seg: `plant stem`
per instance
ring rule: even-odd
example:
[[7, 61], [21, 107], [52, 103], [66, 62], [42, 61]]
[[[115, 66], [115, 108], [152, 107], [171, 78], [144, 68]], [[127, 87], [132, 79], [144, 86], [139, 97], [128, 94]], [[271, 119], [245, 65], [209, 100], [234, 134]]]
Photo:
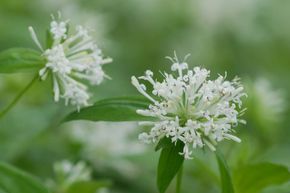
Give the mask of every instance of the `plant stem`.
[[13, 100], [4, 110], [0, 112], [0, 119], [4, 117], [7, 113], [8, 112], [10, 111], [21, 98], [25, 93], [33, 84], [38, 78], [39, 76], [37, 73], [36, 75], [28, 84]]
[[176, 193], [181, 193], [181, 186], [182, 182], [183, 170], [183, 164], [182, 164], [177, 174], [176, 183]]

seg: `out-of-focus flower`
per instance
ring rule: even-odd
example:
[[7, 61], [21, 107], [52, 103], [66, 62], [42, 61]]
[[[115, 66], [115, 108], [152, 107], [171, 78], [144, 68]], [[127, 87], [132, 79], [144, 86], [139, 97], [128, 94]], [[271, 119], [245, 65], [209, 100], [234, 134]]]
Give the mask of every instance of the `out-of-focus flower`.
[[[209, 26], [221, 24], [219, 22], [232, 21], [236, 19], [241, 15], [253, 11], [253, 7], [257, 8], [256, 7], [257, 2], [249, 0], [242, 1], [236, 0], [222, 0], [218, 2], [217, 2], [213, 0], [204, 0], [206, 1], [192, 2], [194, 6], [198, 8], [198, 14], [200, 14], [200, 18], [205, 24]], [[245, 15], [246, 19], [249, 15]], [[253, 15], [251, 14], [250, 14], [251, 17]]]
[[101, 51], [96, 44], [85, 28], [81, 26], [77, 26], [72, 30], [69, 29], [68, 21], [60, 21], [60, 15], [58, 20], [54, 18], [50, 24], [49, 32], [50, 36], [47, 42], [51, 42], [48, 48], [44, 50], [37, 38], [37, 37], [32, 27], [29, 27], [31, 35], [36, 44], [43, 52], [43, 57], [45, 57], [46, 61], [45, 67], [40, 70], [39, 74], [42, 80], [45, 80], [48, 74], [52, 74], [54, 98], [56, 102], [61, 98], [65, 99], [65, 105], [71, 104], [76, 106], [78, 110], [83, 106], [87, 106], [90, 95], [87, 86], [81, 80], [87, 81], [92, 85], [99, 85], [104, 79], [109, 77], [104, 72], [102, 68], [103, 65], [112, 61], [110, 58], [104, 58]]
[[197, 66], [192, 70], [188, 70], [188, 65], [185, 61], [187, 56], [183, 62], [179, 62], [176, 54], [174, 58], [169, 58], [173, 63], [171, 69], [173, 74], [163, 73], [164, 80], [160, 82], [153, 79], [153, 72], [147, 70], [144, 76], [139, 77], [139, 80], [144, 80], [149, 82], [153, 88], [152, 94], [148, 94], [147, 88], [144, 84], [140, 84], [136, 77], [132, 76], [132, 83], [140, 93], [149, 99], [152, 103], [147, 110], [138, 110], [137, 113], [146, 116], [156, 117], [158, 121], [152, 121], [140, 122], [141, 125], [153, 126], [150, 132], [140, 134], [139, 137], [145, 143], [154, 143], [164, 137], [170, 138], [174, 144], [179, 140], [184, 143], [184, 148], [182, 154], [187, 159], [191, 159], [192, 149], [206, 145], [214, 152], [216, 143], [226, 139], [233, 140], [237, 142], [242, 141], [237, 137], [233, 135], [234, 131], [232, 128], [240, 122], [245, 122], [238, 119], [242, 104], [241, 97], [247, 95], [243, 92], [244, 88], [240, 85], [238, 77], [231, 81], [226, 81], [224, 76], [220, 76], [215, 80], [207, 80], [211, 72]]
[[132, 136], [136, 130], [137, 124], [128, 122], [122, 123], [104, 123], [106, 122], [96, 123], [84, 121], [79, 121], [77, 122], [72, 122], [69, 126], [68, 130], [70, 138], [74, 141], [82, 145], [82, 153], [90, 157], [95, 155], [99, 156], [93, 158], [98, 159], [105, 158], [106, 161], [109, 157], [113, 158], [120, 157], [128, 155], [133, 155], [143, 153], [145, 149], [144, 145], [135, 140], [130, 140], [130, 136]]
[[86, 165], [87, 164], [81, 161], [75, 164], [72, 163], [66, 160], [63, 161], [57, 162], [53, 165], [54, 174], [55, 176], [55, 180], [51, 180], [48, 184], [51, 189], [54, 190], [62, 192], [66, 192], [70, 186], [77, 182], [91, 181], [91, 172], [92, 172], [91, 168]]
[[252, 94], [251, 93], [253, 99], [254, 96], [254, 105], [255, 110], [258, 114], [264, 121], [271, 122], [276, 122], [281, 120], [282, 115], [285, 111], [287, 106], [286, 104], [285, 94], [282, 90], [276, 89], [273, 88], [271, 84], [268, 79], [262, 78], [258, 78], [254, 83], [251, 90]]
[[66, 129], [64, 129], [65, 135], [68, 136], [71, 141], [72, 142], [79, 145], [80, 149], [79, 148], [80, 154], [83, 158], [91, 161], [99, 170], [103, 170], [103, 168], [108, 167], [112, 168], [117, 171], [121, 173], [125, 176], [129, 178], [133, 178], [138, 176], [139, 169], [135, 162], [132, 162], [130, 158], [142, 155], [146, 150], [146, 146], [138, 141], [135, 137], [138, 131], [135, 129], [139, 126], [136, 123], [132, 122], [108, 123], [110, 122], [96, 122], [80, 121], [74, 122], [76, 121], [66, 124]]

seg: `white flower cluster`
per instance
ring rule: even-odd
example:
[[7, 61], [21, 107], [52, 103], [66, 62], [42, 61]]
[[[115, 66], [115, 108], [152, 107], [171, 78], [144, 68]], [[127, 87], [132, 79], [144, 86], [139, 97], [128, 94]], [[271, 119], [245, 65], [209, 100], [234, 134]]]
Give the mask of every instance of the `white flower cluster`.
[[57, 190], [60, 192], [64, 192], [72, 185], [77, 182], [80, 182], [89, 181], [93, 178], [91, 177], [92, 169], [88, 167], [86, 163], [82, 161], [80, 161], [75, 164], [71, 163], [70, 161], [64, 160], [63, 161], [57, 162], [53, 165], [54, 172], [55, 176], [55, 180], [54, 181], [50, 181], [49, 185], [52, 189]]
[[67, 179], [66, 180], [72, 183], [79, 181], [86, 181], [91, 179], [91, 169], [87, 166], [85, 162], [81, 161], [75, 164], [71, 163], [70, 161], [64, 160], [60, 162], [56, 162], [54, 165], [54, 173], [55, 171], [56, 175], [63, 176]]
[[[140, 154], [145, 152], [145, 145], [139, 143], [135, 140], [131, 140], [130, 137], [135, 135], [136, 129], [137, 124], [133, 122], [97, 122], [79, 121], [76, 122], [72, 122], [67, 124], [67, 134], [71, 140], [77, 143], [82, 145], [81, 152], [86, 158], [93, 160], [98, 160], [99, 162], [103, 160], [108, 164], [108, 160], [118, 160], [118, 164], [120, 165], [119, 160], [127, 156]], [[114, 135], [110, 134], [114, 133]]]
[[[240, 114], [239, 110], [242, 104], [241, 97], [247, 95], [243, 92], [244, 88], [240, 84], [237, 77], [232, 81], [226, 81], [224, 76], [220, 76], [215, 80], [210, 80], [206, 79], [210, 76], [210, 71], [196, 66], [193, 70], [188, 69], [188, 64], [184, 61], [180, 63], [175, 54], [175, 58], [169, 58], [173, 63], [171, 70], [178, 73], [171, 74], [163, 73], [164, 79], [162, 82], [153, 79], [153, 72], [147, 70], [144, 76], [139, 77], [139, 80], [134, 76], [132, 78], [132, 83], [140, 93], [149, 99], [152, 103], [147, 110], [138, 110], [137, 113], [146, 116], [155, 117], [157, 121], [150, 121], [140, 122], [140, 125], [152, 126], [150, 133], [143, 133], [139, 135], [139, 139], [146, 143], [153, 143], [157, 142], [164, 137], [170, 138], [174, 144], [179, 140], [184, 143], [184, 151], [179, 153], [187, 159], [191, 159], [192, 149], [207, 146], [213, 151], [215, 150], [215, 145], [226, 138], [238, 142], [242, 141], [239, 138], [233, 135], [234, 131], [232, 128], [240, 122], [245, 122], [238, 119]], [[140, 83], [138, 80], [148, 81], [152, 86], [152, 94], [149, 94], [145, 85]]]
[[253, 102], [255, 105], [254, 110], [258, 113], [258, 117], [259, 117], [263, 120], [262, 122], [266, 123], [268, 126], [272, 127], [271, 123], [275, 123], [274, 124], [278, 122], [282, 119], [287, 107], [287, 103], [286, 96], [284, 90], [280, 89], [275, 89], [269, 80], [265, 78], [261, 77], [256, 80], [252, 86], [251, 90], [251, 97], [254, 101]]
[[32, 27], [29, 27], [30, 32], [33, 39], [37, 45], [43, 52], [43, 56], [45, 57], [46, 61], [45, 67], [38, 72], [42, 80], [45, 80], [48, 74], [52, 74], [54, 98], [56, 102], [62, 97], [65, 101], [66, 105], [70, 104], [76, 106], [78, 110], [83, 106], [87, 106], [90, 95], [87, 90], [88, 90], [87, 86], [79, 80], [89, 81], [90, 85], [99, 85], [107, 75], [103, 72], [102, 65], [113, 61], [109, 58], [104, 58], [101, 51], [97, 46], [92, 37], [88, 34], [88, 30], [81, 26], [77, 26], [71, 33], [68, 26], [68, 21], [57, 21], [54, 17], [50, 24], [51, 46], [45, 50], [41, 46]]

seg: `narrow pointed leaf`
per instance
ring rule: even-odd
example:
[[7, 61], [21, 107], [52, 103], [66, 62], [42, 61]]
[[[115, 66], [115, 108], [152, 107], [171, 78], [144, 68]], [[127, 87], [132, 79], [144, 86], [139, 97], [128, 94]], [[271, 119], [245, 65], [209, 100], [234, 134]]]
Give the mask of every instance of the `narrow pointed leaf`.
[[218, 151], [216, 151], [216, 156], [219, 168], [221, 180], [222, 193], [234, 193], [234, 190], [232, 181], [231, 174], [225, 159], [224, 158], [222, 154]]
[[33, 177], [26, 173], [10, 165], [0, 162], [0, 192], [3, 193], [48, 193], [48, 192], [40, 182]]
[[143, 98], [135, 97], [120, 97], [118, 98], [113, 98], [101, 100], [97, 102], [93, 105], [82, 109], [78, 112], [76, 111], [68, 115], [64, 120], [65, 121], [79, 120], [102, 121], [110, 121], [114, 122], [129, 121], [137, 121], [152, 120], [152, 118], [140, 115], [135, 112], [139, 109], [145, 109], [149, 107], [149, 102]]
[[184, 157], [178, 153], [182, 152], [184, 144], [183, 143], [179, 141], [175, 146], [172, 142], [170, 146], [165, 146], [162, 150], [160, 156], [158, 165], [157, 184], [160, 193], [164, 193], [179, 170], [183, 163], [184, 159]]
[[155, 148], [155, 151], [157, 151], [163, 148], [170, 146], [171, 144], [172, 143], [170, 138], [164, 137], [162, 139], [161, 138]]
[[43, 58], [42, 56], [41, 58], [41, 53], [31, 49], [21, 48], [12, 48], [7, 50], [0, 52], [0, 73], [8, 73], [27, 72], [34, 71], [39, 69], [43, 66], [45, 62]]

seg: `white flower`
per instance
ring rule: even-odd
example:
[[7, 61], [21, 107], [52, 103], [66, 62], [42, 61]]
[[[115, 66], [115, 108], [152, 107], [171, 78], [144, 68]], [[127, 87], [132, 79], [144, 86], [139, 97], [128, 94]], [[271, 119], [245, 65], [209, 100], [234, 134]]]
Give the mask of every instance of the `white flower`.
[[67, 25], [66, 22], [59, 22], [59, 23], [55, 21], [52, 21], [50, 25], [51, 26], [50, 31], [53, 35], [55, 40], [56, 39], [66, 38], [67, 27], [65, 26]]
[[45, 67], [40, 70], [39, 74], [42, 80], [45, 80], [48, 74], [52, 74], [54, 98], [57, 103], [60, 97], [64, 99], [66, 105], [70, 104], [76, 106], [78, 110], [83, 106], [87, 106], [90, 97], [87, 86], [79, 80], [84, 80], [93, 85], [98, 85], [102, 82], [104, 78], [108, 77], [103, 70], [101, 66], [112, 61], [110, 58], [104, 58], [101, 51], [88, 33], [88, 32], [83, 26], [78, 26], [73, 30], [69, 30], [68, 21], [57, 21], [53, 16], [53, 20], [50, 25], [50, 31], [52, 42], [50, 47], [44, 50], [38, 40], [32, 27], [29, 27], [30, 32], [33, 39], [37, 45], [43, 52], [43, 56], [45, 57], [46, 61]]
[[[130, 136], [134, 136], [137, 126], [136, 123], [129, 122], [115, 123], [99, 122], [97, 123], [85, 121], [78, 121], [74, 122], [68, 123], [66, 133], [72, 141], [76, 142], [82, 145], [81, 152], [85, 157], [95, 161], [96, 160], [100, 161], [105, 160], [106, 164], [110, 160], [119, 160], [126, 156], [142, 154], [145, 150], [145, 146], [138, 141], [134, 140], [130, 140]], [[111, 134], [114, 133], [114, 135]]]
[[[238, 77], [231, 81], [225, 80], [225, 77], [220, 75], [216, 80], [208, 80], [210, 71], [196, 66], [193, 70], [188, 69], [188, 65], [185, 61], [179, 62], [175, 54], [175, 58], [169, 58], [173, 63], [171, 68], [173, 74], [163, 73], [164, 80], [160, 82], [154, 79], [151, 71], [146, 71], [145, 75], [138, 78], [132, 76], [132, 84], [136, 87], [139, 92], [149, 99], [152, 103], [148, 109], [142, 109], [137, 111], [137, 113], [146, 116], [155, 117], [156, 121], [139, 122], [142, 125], [152, 126], [150, 133], [143, 133], [139, 135], [139, 139], [146, 143], [158, 142], [161, 138], [165, 137], [170, 138], [173, 143], [181, 140], [184, 144], [184, 148], [182, 154], [186, 159], [190, 159], [193, 148], [202, 148], [205, 144], [214, 152], [216, 143], [226, 139], [233, 140], [237, 142], [241, 141], [238, 137], [234, 136], [234, 132], [233, 127], [242, 121], [237, 118], [240, 116], [239, 110], [242, 105], [241, 97], [247, 95], [243, 92], [244, 88], [240, 85]], [[145, 85], [138, 81], [148, 81], [152, 87], [152, 94], [149, 94]]]
[[57, 175], [65, 177], [65, 179], [66, 181], [71, 183], [71, 184], [78, 181], [87, 181], [91, 179], [91, 169], [87, 166], [85, 162], [81, 161], [75, 164], [72, 163], [66, 160], [63, 161], [59, 162], [58, 162], [54, 164], [54, 171], [56, 174]]
[[252, 92], [252, 97], [254, 97], [254, 102], [255, 106], [254, 109], [257, 113], [257, 114], [266, 124], [271, 125], [271, 123], [276, 123], [280, 121], [283, 116], [283, 113], [285, 113], [287, 107], [286, 96], [284, 90], [280, 89], [274, 89], [273, 86], [269, 80], [265, 78], [261, 77], [254, 82], [254, 83], [251, 90]]
[[69, 161], [65, 160], [58, 162], [56, 162], [53, 166], [54, 173], [55, 177], [55, 180], [49, 181], [48, 182], [48, 186], [55, 192], [66, 192], [69, 187], [75, 183], [78, 182], [90, 181], [92, 178], [91, 174], [92, 170], [85, 162], [81, 161], [80, 161], [75, 164]]

